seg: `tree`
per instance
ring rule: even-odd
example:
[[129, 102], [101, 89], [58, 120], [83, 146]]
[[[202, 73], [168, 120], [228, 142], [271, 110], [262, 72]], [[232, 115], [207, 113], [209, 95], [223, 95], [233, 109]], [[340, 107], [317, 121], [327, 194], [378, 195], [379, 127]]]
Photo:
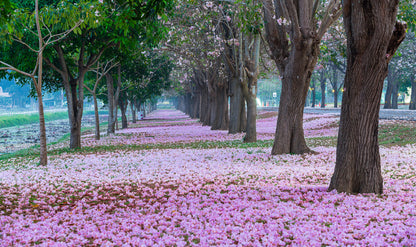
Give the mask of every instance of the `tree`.
[[405, 36], [406, 30], [406, 25], [396, 21], [397, 9], [400, 0], [367, 0], [363, 1], [349, 0], [343, 0], [343, 15], [347, 38], [347, 69], [344, 83], [345, 89], [342, 102], [340, 126], [338, 137], [335, 170], [330, 183], [329, 190], [335, 189], [339, 192], [356, 193], [382, 193], [383, 189], [378, 141], [378, 125], [380, 105], [380, 101], [384, 80], [387, 75], [389, 62]]
[[[45, 61], [49, 67], [55, 70], [60, 76], [66, 93], [68, 105], [68, 112], [70, 123], [70, 148], [81, 148], [81, 123], [83, 110], [84, 90], [83, 92], [85, 75], [100, 58], [105, 51], [111, 48], [116, 48], [122, 50], [139, 43], [155, 43], [161, 39], [163, 27], [161, 24], [164, 19], [158, 19], [158, 16], [165, 16], [164, 7], [168, 6], [171, 1], [107, 1], [105, 2], [96, 0], [92, 1], [86, 1], [82, 0], [77, 3], [66, 2], [66, 5], [59, 6], [73, 13], [77, 12], [82, 16], [84, 21], [74, 34], [54, 45], [53, 50], [49, 52]], [[109, 74], [106, 75], [108, 80]]]
[[320, 42], [327, 30], [331, 25], [341, 14], [341, 6], [339, 0], [324, 1], [319, 0], [313, 1], [295, 1], [291, 0], [283, 1], [279, 1], [263, 0], [264, 18], [264, 23], [266, 32], [266, 36], [271, 53], [271, 58], [274, 60], [282, 78], [282, 95], [280, 101], [276, 131], [272, 154], [295, 153], [301, 153], [310, 152], [304, 137], [303, 126], [303, 112], [312, 74], [318, 59]]
[[[7, 28], [12, 41], [19, 43], [27, 48], [27, 49], [36, 54], [36, 62], [31, 72], [25, 72], [25, 69], [29, 70], [28, 67], [20, 69], [3, 61], [0, 61], [1, 66], [0, 70], [8, 70], [13, 71], [30, 78], [33, 82], [38, 100], [40, 135], [40, 165], [47, 166], [47, 147], [45, 123], [42, 95], [43, 71], [43, 55], [46, 48], [64, 38], [72, 32], [79, 24], [79, 22], [72, 27], [62, 33], [57, 34], [53, 34], [48, 27], [57, 24], [56, 20], [44, 19], [39, 12], [39, 1], [35, 0], [35, 9], [33, 15], [26, 10], [16, 10], [13, 17], [15, 23], [8, 23]], [[26, 30], [28, 26], [31, 33], [36, 36], [38, 43], [36, 48], [32, 47], [30, 39], [23, 41], [23, 34]], [[49, 14], [46, 8], [42, 14]], [[31, 21], [33, 24], [33, 18], [35, 27], [31, 27]], [[46, 32], [48, 33], [44, 36], [42, 32]]]
[[97, 66], [94, 70], [96, 74], [96, 77], [93, 84], [89, 86], [88, 83], [84, 84], [85, 89], [86, 88], [93, 98], [94, 105], [95, 125], [95, 140], [100, 140], [100, 132], [99, 113], [98, 109], [97, 92], [99, 84], [106, 75], [106, 74], [110, 72], [110, 70], [116, 66], [118, 66], [118, 63], [113, 62], [114, 58], [100, 65], [98, 61]]
[[[228, 84], [225, 68], [221, 56], [223, 48], [220, 33], [222, 17], [219, 13], [223, 5], [218, 5], [213, 2], [189, 1], [182, 1], [180, 6], [178, 6], [174, 18], [172, 18], [172, 25], [169, 37], [166, 47], [178, 58], [176, 69], [183, 69], [180, 78], [185, 90], [184, 94], [180, 97], [178, 106], [186, 112], [189, 113], [199, 110], [199, 114], [192, 115], [198, 115], [202, 124], [211, 126], [211, 129], [222, 129], [224, 130], [228, 128], [228, 94], [227, 96]], [[199, 104], [193, 103], [199, 98]], [[195, 109], [197, 104], [200, 109]]]

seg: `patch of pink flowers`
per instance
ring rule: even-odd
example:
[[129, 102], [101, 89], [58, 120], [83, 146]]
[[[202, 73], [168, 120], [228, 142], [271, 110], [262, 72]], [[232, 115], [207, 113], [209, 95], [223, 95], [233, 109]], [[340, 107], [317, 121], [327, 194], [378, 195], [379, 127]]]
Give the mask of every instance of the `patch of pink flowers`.
[[[66, 154], [51, 157], [47, 167], [38, 167], [31, 161], [14, 161], [14, 166], [0, 168], [0, 246], [210, 246], [323, 246], [414, 246], [416, 242], [416, 174], [414, 162], [416, 155], [416, 145], [410, 145], [403, 147], [381, 148], [382, 166], [385, 190], [384, 195], [351, 195], [326, 191], [335, 165], [335, 148], [318, 147], [314, 149], [318, 154], [270, 156], [270, 148], [178, 149], [109, 152], [85, 155]], [[144, 127], [145, 133], [157, 135], [159, 139], [176, 131], [182, 134], [188, 133], [187, 139], [202, 138], [200, 133], [191, 130], [198, 125], [171, 126], [171, 131], [158, 127], [153, 127], [165, 134]], [[125, 139], [130, 142], [130, 136], [119, 135], [117, 139]], [[210, 136], [200, 125], [202, 136]], [[131, 133], [141, 133], [139, 128]]]
[[[240, 140], [244, 137], [244, 133], [230, 134], [225, 130], [211, 130], [211, 126], [204, 126], [200, 123], [187, 117], [181, 112], [169, 110], [161, 110], [149, 115], [143, 123], [139, 122], [139, 126], [120, 130], [116, 132], [116, 135], [104, 136], [97, 142], [92, 135], [86, 136], [82, 141], [83, 146], [121, 145], [145, 144], [166, 143], [185, 143], [203, 141], [219, 141]], [[339, 121], [339, 116], [325, 115], [305, 114], [304, 123], [305, 137], [336, 136], [338, 128], [333, 126]], [[276, 127], [277, 117], [264, 118], [257, 121], [257, 132], [259, 140], [273, 140]], [[175, 117], [180, 120], [174, 121]]]

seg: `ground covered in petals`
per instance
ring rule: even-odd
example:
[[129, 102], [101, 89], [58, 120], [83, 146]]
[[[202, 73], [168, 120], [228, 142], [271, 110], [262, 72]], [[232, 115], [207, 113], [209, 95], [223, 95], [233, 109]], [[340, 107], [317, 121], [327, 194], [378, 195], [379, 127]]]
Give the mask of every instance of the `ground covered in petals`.
[[[0, 246], [210, 246], [346, 246], [416, 246], [416, 145], [410, 143], [381, 146], [381, 154], [385, 193], [381, 195], [351, 195], [326, 191], [335, 165], [335, 144], [339, 117], [332, 115], [305, 115], [305, 135], [316, 154], [270, 156], [276, 116], [265, 113], [257, 122], [259, 140], [257, 144], [246, 145], [242, 143], [243, 134], [228, 135], [226, 131], [213, 131], [177, 111], [161, 110], [153, 113], [145, 120], [137, 123], [113, 136], [105, 136], [98, 142], [88, 136], [83, 138], [84, 148], [77, 152], [68, 152], [58, 144], [50, 147], [52, 153], [47, 167], [38, 167], [34, 156], [23, 156], [0, 161]], [[388, 140], [393, 139], [397, 144], [396, 131], [389, 127], [401, 124], [412, 127], [413, 123], [401, 123], [384, 121], [380, 124]]]

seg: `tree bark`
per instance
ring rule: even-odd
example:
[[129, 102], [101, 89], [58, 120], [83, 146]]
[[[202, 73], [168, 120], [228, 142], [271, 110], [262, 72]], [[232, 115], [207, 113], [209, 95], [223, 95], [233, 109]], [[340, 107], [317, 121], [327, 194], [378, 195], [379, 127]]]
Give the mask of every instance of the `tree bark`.
[[320, 73], [320, 80], [321, 96], [321, 108], [325, 108], [326, 104], [326, 79], [324, 69], [322, 69], [322, 71]]
[[201, 116], [200, 117], [200, 121], [204, 126], [209, 125], [210, 121], [210, 106], [209, 99], [208, 90], [206, 86], [204, 86], [201, 91], [201, 99], [200, 108], [201, 106], [200, 112]]
[[128, 128], [128, 122], [126, 114], [128, 105], [128, 101], [124, 99], [119, 99], [119, 104], [122, 116], [122, 129]]
[[398, 102], [399, 86], [399, 82], [395, 79], [392, 86], [393, 86], [392, 94], [391, 107], [393, 109], [398, 109]]
[[316, 81], [313, 81], [311, 87], [311, 94], [312, 100], [311, 107], [315, 108], [313, 107], [315, 107], [316, 97], [315, 82]]
[[131, 102], [130, 100], [130, 106], [132, 114], [132, 123], [136, 123], [137, 122], [136, 111], [134, 101], [133, 99]]
[[384, 109], [390, 109], [392, 108], [392, 104], [391, 100], [392, 98], [392, 94], [393, 88], [391, 80], [387, 79], [387, 87], [385, 95]]
[[245, 101], [243, 96], [242, 87], [241, 83], [238, 77], [232, 77], [229, 83], [230, 85], [230, 89], [229, 93], [230, 97], [230, 118], [229, 125], [228, 130], [229, 128], [229, 134], [232, 134], [244, 132], [246, 130], [245, 125], [246, 127], [246, 118]]
[[[259, 70], [260, 43], [260, 35], [246, 35], [244, 40], [245, 58], [244, 57], [245, 70], [247, 79], [246, 84], [243, 84], [243, 94], [245, 99], [247, 103], [247, 119], [246, 134], [244, 138], [244, 142], [256, 142], [257, 140], [256, 122], [257, 118], [257, 107], [256, 103], [257, 93], [257, 85]], [[251, 48], [249, 44], [253, 42], [254, 43]]]
[[39, 123], [40, 133], [40, 160], [39, 164], [42, 166], [46, 166], [47, 164], [47, 145], [46, 134], [45, 121], [44, 114], [43, 101], [42, 96], [41, 89], [36, 88], [38, 100]]
[[387, 75], [388, 63], [405, 36], [405, 24], [395, 23], [399, 0], [366, 0], [361, 2], [354, 0], [344, 0], [343, 5], [344, 24], [347, 36], [347, 68], [345, 80], [345, 88], [341, 110], [341, 116], [337, 147], [335, 170], [330, 183], [329, 190], [335, 189], [339, 192], [356, 193], [383, 193], [383, 179], [381, 173], [380, 159], [378, 141], [378, 126], [380, 102], [384, 79]]
[[114, 86], [114, 81], [112, 76], [108, 73], [105, 75], [106, 79], [107, 86], [108, 104], [108, 114], [109, 112], [108, 119], [108, 123], [107, 134], [110, 135], [115, 134], [116, 127], [117, 113], [117, 104], [119, 96], [120, 90], [119, 86], [115, 91]]
[[[83, 111], [83, 101], [84, 95], [83, 90], [78, 89], [83, 88], [83, 82], [78, 81], [80, 79], [72, 79], [69, 83], [69, 88], [70, 92], [67, 96], [69, 118], [70, 124], [70, 149], [76, 149], [81, 148], [81, 123]], [[79, 88], [78, 87], [79, 84]]]
[[319, 47], [317, 43], [307, 47], [302, 46], [294, 48], [291, 52], [288, 63], [284, 71], [282, 82], [282, 91], [280, 101], [277, 124], [274, 143], [272, 150], [272, 155], [290, 153], [299, 154], [312, 151], [307, 146], [304, 136], [303, 123], [303, 112], [309, 86], [313, 69], [317, 61], [317, 56], [310, 55], [319, 53]]
[[337, 108], [338, 106], [338, 96], [339, 92], [338, 87], [338, 73], [337, 69], [333, 64], [332, 68], [333, 72], [332, 83], [330, 84], [332, 84], [334, 99], [334, 108]]
[[409, 110], [416, 110], [416, 79], [413, 73], [411, 76], [411, 101], [409, 105]]
[[282, 80], [282, 94], [281, 94], [275, 138], [272, 150], [272, 155], [290, 153], [299, 154], [309, 152], [311, 151], [307, 146], [304, 136], [303, 123], [303, 112], [309, 84], [305, 75], [296, 75], [296, 71], [300, 71], [296, 64], [292, 65], [293, 70], [288, 70]]
[[246, 97], [247, 107], [247, 121], [246, 134], [244, 137], [244, 142], [256, 142], [257, 140], [256, 122], [257, 118], [257, 111], [256, 98], [253, 94]]

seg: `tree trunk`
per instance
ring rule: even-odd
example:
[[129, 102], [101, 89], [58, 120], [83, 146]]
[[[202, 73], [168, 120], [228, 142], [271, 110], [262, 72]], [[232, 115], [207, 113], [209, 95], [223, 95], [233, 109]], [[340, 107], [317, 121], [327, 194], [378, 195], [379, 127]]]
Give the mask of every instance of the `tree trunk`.
[[200, 101], [200, 95], [199, 93], [195, 93], [195, 94], [192, 98], [192, 108], [191, 117], [194, 118], [199, 118], [199, 113], [200, 105], [199, 107]]
[[32, 77], [37, 94], [38, 100], [39, 121], [40, 135], [39, 140], [40, 138], [40, 160], [39, 164], [42, 166], [47, 166], [47, 146], [46, 133], [44, 113], [43, 105], [42, 90], [43, 76], [42, 78], [43, 72], [43, 39], [41, 31], [39, 13], [39, 1], [37, 0], [35, 2], [35, 18], [38, 38], [39, 46], [39, 50], [37, 60], [38, 58], [38, 76], [37, 80], [33, 77]]
[[321, 108], [325, 108], [326, 102], [326, 82], [325, 73], [326, 72], [322, 71], [320, 73], [320, 79], [321, 95]]
[[334, 89], [334, 108], [337, 108], [338, 106], [338, 96], [339, 92], [338, 89]]
[[200, 118], [200, 122], [204, 125], [209, 125], [210, 121], [210, 107], [208, 91], [206, 85], [201, 91], [201, 101], [200, 105], [201, 107], [200, 114], [201, 114]]
[[131, 102], [130, 100], [130, 106], [132, 114], [132, 123], [136, 123], [137, 121], [136, 115], [136, 111], [134, 101], [133, 99]]
[[252, 94], [247, 97], [246, 96], [247, 108], [247, 123], [246, 134], [244, 137], [244, 142], [256, 142], [257, 140], [256, 122], [257, 116], [257, 111], [256, 98], [254, 94]]
[[245, 101], [243, 95], [241, 83], [238, 77], [232, 77], [230, 83], [230, 111], [229, 130], [229, 134], [233, 134], [238, 133], [245, 131], [246, 121]]
[[337, 70], [335, 66], [332, 66], [333, 74], [333, 80], [332, 84], [333, 88], [334, 102], [334, 108], [337, 108], [338, 106], [338, 92], [339, 94], [338, 85], [338, 75]]
[[[257, 114], [256, 97], [257, 99], [257, 85], [259, 70], [260, 43], [260, 35], [253, 35], [251, 39], [248, 39], [246, 35], [244, 41], [245, 56], [244, 60], [245, 68], [247, 79], [246, 84], [243, 84], [243, 94], [245, 99], [247, 103], [247, 125], [246, 134], [244, 138], [244, 142], [256, 142], [257, 140], [256, 122]], [[251, 49], [250, 47], [251, 40], [255, 43], [254, 44]]]
[[122, 129], [128, 128], [128, 122], [126, 114], [127, 110], [128, 104], [127, 100], [119, 99], [119, 104], [122, 116]]
[[411, 101], [409, 105], [409, 110], [416, 110], [416, 79], [413, 73], [411, 76]]
[[107, 134], [110, 135], [115, 134], [115, 122], [116, 120], [115, 111], [114, 109], [116, 108], [115, 103], [115, 97], [113, 80], [112, 76], [110, 74], [106, 74], [107, 91], [108, 99], [108, 123]]
[[100, 127], [99, 116], [98, 105], [96, 93], [94, 91], [93, 96], [94, 105], [95, 123], [95, 140], [100, 140]]
[[390, 70], [387, 77], [387, 87], [385, 97], [384, 109], [391, 109], [392, 107], [392, 101], [393, 87], [392, 82], [393, 84], [392, 78], [392, 74]]
[[[78, 84], [82, 84], [76, 80], [78, 79], [72, 79], [68, 84], [69, 94], [67, 90], [66, 96], [67, 94], [68, 111], [70, 124], [70, 149], [76, 149], [81, 148], [81, 123], [83, 108], [83, 94], [82, 90], [78, 90]], [[83, 85], [79, 85], [80, 88], [83, 88]]]
[[303, 123], [303, 112], [311, 78], [312, 73], [317, 61], [317, 57], [312, 54], [319, 54], [319, 44], [315, 43], [308, 47], [300, 46], [293, 49], [290, 54], [288, 63], [284, 71], [282, 81], [282, 91], [280, 101], [277, 124], [273, 148], [272, 149], [272, 155], [289, 153], [300, 154], [312, 151], [307, 146], [304, 136]]
[[312, 83], [311, 90], [311, 92], [312, 96], [311, 94], [312, 100], [311, 107], [315, 108], [313, 107], [315, 107], [316, 97], [315, 82], [314, 80]]
[[227, 130], [228, 128], [228, 102], [227, 97], [226, 88], [222, 86], [218, 87], [217, 87], [214, 93], [216, 95], [213, 97], [211, 97], [211, 103], [210, 103], [212, 108], [211, 113], [211, 130]]
[[356, 193], [383, 193], [383, 179], [381, 173], [380, 159], [378, 141], [378, 127], [380, 103], [384, 79], [387, 75], [388, 63], [405, 36], [405, 24], [395, 23], [399, 0], [370, 0], [359, 2], [352, 0], [344, 0], [343, 4], [344, 24], [348, 40], [347, 51], [347, 67], [345, 81], [345, 90], [343, 97], [337, 147], [335, 170], [330, 183], [329, 190], [335, 189], [339, 192]]
[[392, 82], [392, 94], [391, 109], [398, 109], [398, 98], [399, 82], [397, 80], [394, 80], [393, 84]]
[[45, 122], [43, 104], [42, 94], [40, 90], [36, 89], [37, 93], [38, 101], [39, 123], [40, 133], [40, 160], [39, 164], [42, 166], [46, 166], [47, 164], [47, 146], [46, 133]]

